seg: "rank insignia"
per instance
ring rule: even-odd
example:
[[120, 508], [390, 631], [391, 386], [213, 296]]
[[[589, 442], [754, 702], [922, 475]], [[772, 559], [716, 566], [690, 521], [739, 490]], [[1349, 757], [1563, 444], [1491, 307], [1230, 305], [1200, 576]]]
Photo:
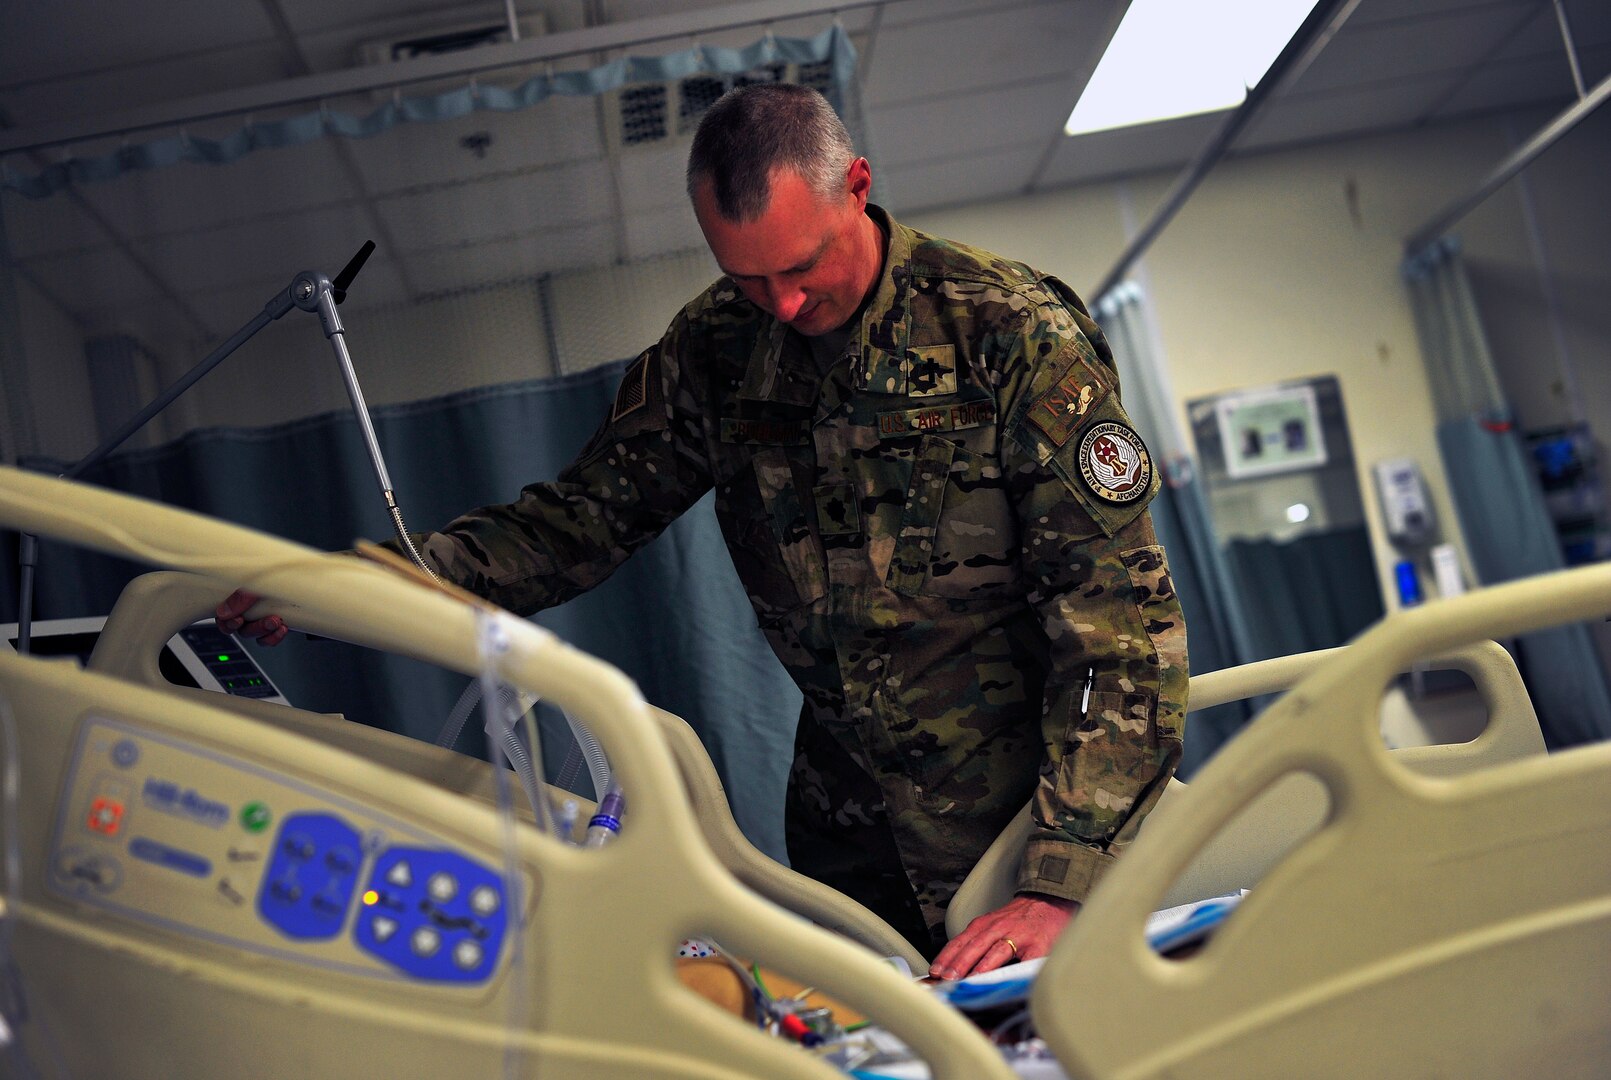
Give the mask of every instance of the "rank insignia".
[[946, 344], [932, 347], [915, 347], [910, 350], [904, 365], [906, 376], [906, 394], [915, 397], [940, 396], [955, 394], [958, 388], [955, 345]]
[[1129, 427], [1114, 421], [1094, 424], [1084, 435], [1080, 443], [1078, 459], [1082, 477], [1089, 488], [1102, 499], [1117, 504], [1130, 503], [1144, 496], [1149, 490], [1152, 474], [1150, 455], [1140, 437]]
[[1057, 383], [1034, 400], [1028, 410], [1027, 419], [1044, 433], [1056, 447], [1062, 447], [1070, 438], [1081, 422], [1108, 393], [1107, 387], [1100, 383], [1083, 363], [1074, 363]]

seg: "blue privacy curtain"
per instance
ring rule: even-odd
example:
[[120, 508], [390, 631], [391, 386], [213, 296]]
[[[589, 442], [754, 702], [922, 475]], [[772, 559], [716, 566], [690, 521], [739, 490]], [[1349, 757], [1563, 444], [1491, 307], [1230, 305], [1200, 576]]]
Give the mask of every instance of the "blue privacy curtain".
[[[1165, 482], [1150, 508], [1154, 527], [1168, 555], [1171, 575], [1187, 621], [1190, 669], [1196, 675], [1253, 660], [1245, 616], [1214, 533], [1204, 493], [1170, 403], [1167, 375], [1146, 315], [1144, 296], [1139, 287], [1126, 281], [1100, 298], [1094, 313], [1114, 351], [1121, 374], [1125, 409], [1148, 445]], [[1251, 712], [1247, 703], [1235, 702], [1189, 713], [1181, 775], [1187, 777], [1248, 721]]]
[[[764, 642], [725, 549], [708, 496], [596, 590], [534, 619], [574, 645], [614, 663], [637, 681], [649, 702], [686, 718], [698, 731], [713, 757], [742, 830], [764, 852], [784, 858], [780, 809], [801, 697]], [[347, 549], [355, 538], [387, 539], [393, 534], [353, 417], [331, 414], [270, 428], [201, 430], [165, 446], [115, 455], [87, 481], [220, 517], [327, 550]], [[431, 529], [473, 506], [513, 500], [524, 483], [553, 477], [581, 447], [608, 410], [624, 365], [619, 363], [558, 379], [514, 383], [372, 412], [397, 495], [412, 530]], [[296, 634], [279, 648], [253, 651], [292, 703], [427, 740], [435, 739], [467, 679], [459, 674], [331, 641], [310, 641]], [[47, 541], [42, 548], [35, 616], [41, 619], [106, 614], [126, 579], [144, 569]], [[5, 533], [2, 620], [15, 620], [15, 534]], [[566, 727], [545, 722], [544, 749], [553, 775], [570, 744]], [[471, 753], [480, 751], [478, 718], [458, 745]], [[63, 463], [34, 460], [24, 466], [59, 474]]]
[[[1446, 237], [1403, 265], [1438, 415], [1438, 438], [1453, 497], [1476, 575], [1482, 584], [1494, 584], [1564, 568], [1564, 556], [1512, 413], [1500, 387], [1457, 241]], [[1611, 696], [1598, 652], [1586, 627], [1576, 624], [1525, 636], [1516, 642], [1517, 657], [1548, 742], [1554, 747], [1611, 737]]]

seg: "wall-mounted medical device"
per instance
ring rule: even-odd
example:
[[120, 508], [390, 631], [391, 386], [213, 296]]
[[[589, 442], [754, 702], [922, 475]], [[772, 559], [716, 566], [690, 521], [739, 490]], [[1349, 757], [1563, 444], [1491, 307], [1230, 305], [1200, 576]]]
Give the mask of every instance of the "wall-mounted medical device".
[[1417, 546], [1429, 543], [1436, 537], [1436, 518], [1427, 487], [1418, 464], [1412, 459], [1401, 458], [1378, 461], [1373, 470], [1387, 534], [1394, 544]]
[[[280, 704], [290, 704], [263, 669], [234, 636], [223, 634], [210, 619], [192, 624], [171, 637], [159, 655], [160, 672], [175, 685], [222, 692], [237, 697], [262, 700]], [[80, 667], [86, 667], [107, 619], [103, 616], [33, 622], [30, 652], [41, 657], [68, 657], [76, 660]], [[15, 653], [19, 634], [18, 623], [0, 624], [0, 644]]]

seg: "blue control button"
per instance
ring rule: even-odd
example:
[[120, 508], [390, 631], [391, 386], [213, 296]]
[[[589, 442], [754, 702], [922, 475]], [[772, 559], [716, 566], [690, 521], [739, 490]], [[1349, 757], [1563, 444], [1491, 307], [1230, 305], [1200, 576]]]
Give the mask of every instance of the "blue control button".
[[346, 874], [356, 871], [359, 861], [359, 856], [356, 849], [343, 846], [339, 846], [329, 849], [325, 854], [325, 862], [331, 871], [338, 874]]
[[359, 948], [415, 978], [443, 982], [473, 983], [486, 981], [494, 972], [508, 921], [503, 876], [455, 851], [394, 847], [380, 853], [370, 871], [364, 898], [365, 907], [354, 924], [354, 939]]
[[209, 877], [212, 868], [209, 860], [199, 855], [183, 851], [144, 837], [137, 837], [130, 841], [129, 854], [136, 858], [183, 873], [198, 877]]
[[272, 860], [266, 868], [257, 903], [258, 912], [264, 920], [294, 939], [330, 939], [340, 934], [357, 882], [359, 867], [356, 853], [360, 848], [360, 833], [337, 816], [320, 813], [291, 814], [282, 821]]
[[118, 766], [124, 768], [132, 767], [138, 761], [140, 754], [139, 745], [132, 740], [124, 738], [118, 741], [112, 748], [111, 755], [113, 762]]

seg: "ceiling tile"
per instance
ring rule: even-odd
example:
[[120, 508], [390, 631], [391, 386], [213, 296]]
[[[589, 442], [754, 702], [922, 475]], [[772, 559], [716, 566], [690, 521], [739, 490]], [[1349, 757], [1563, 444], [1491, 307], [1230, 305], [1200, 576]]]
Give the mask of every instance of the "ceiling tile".
[[579, 223], [607, 220], [612, 214], [609, 177], [602, 163], [593, 163], [377, 199], [375, 205], [405, 253], [448, 246], [469, 245], [530, 235], [540, 230], [562, 228]]
[[98, 72], [19, 86], [7, 93], [8, 108], [17, 127], [28, 127], [58, 121], [114, 118], [129, 109], [161, 102], [176, 101], [213, 91], [269, 84], [286, 76], [282, 49], [274, 42], [263, 40], [237, 46], [220, 46], [195, 55], [121, 64]]
[[[1569, 69], [1561, 56], [1486, 65], [1467, 80], [1443, 103], [1432, 120], [1447, 120], [1466, 114], [1528, 104], [1557, 104], [1563, 108], [1577, 97]], [[1599, 50], [1602, 56], [1611, 55], [1611, 50]]]
[[597, 264], [600, 252], [613, 250], [614, 240], [611, 225], [604, 223], [549, 230], [540, 237], [527, 237], [490, 241], [471, 247], [437, 249], [408, 254], [408, 267], [416, 288], [424, 293], [451, 291], [476, 285], [534, 277], [543, 274]]
[[[371, 193], [379, 194], [433, 184], [472, 180], [573, 161], [596, 159], [601, 156], [595, 100], [555, 96], [531, 108], [514, 112], [479, 112], [451, 121], [400, 124], [374, 138], [351, 141], [352, 155]], [[484, 135], [488, 140], [480, 157], [464, 140]]]
[[1450, 92], [1455, 75], [1444, 74], [1364, 86], [1352, 91], [1286, 98], [1272, 102], [1237, 142], [1237, 150], [1260, 149], [1285, 144], [1408, 126], [1421, 122], [1432, 107]]
[[897, 0], [884, 6], [882, 25], [889, 28], [900, 28], [922, 23], [992, 12], [1002, 12], [1002, 9], [1041, 6], [1054, 2], [1069, 6], [1068, 0], [1032, 0], [1027, 4], [1022, 0]]
[[272, 37], [271, 28], [259, 3], [220, 3], [215, 0], [166, 0], [162, 3], [106, 3], [102, 0], [52, 0], [44, 4], [18, 0], [5, 4], [5, 33], [0, 35], [0, 76], [7, 85], [66, 74], [208, 51]]
[[1036, 187], [1043, 189], [1108, 177], [1181, 168], [1213, 137], [1224, 119], [1224, 113], [1191, 117], [1126, 129], [1060, 138]]
[[1469, 10], [1445, 13], [1423, 19], [1386, 22], [1357, 26], [1346, 24], [1290, 89], [1298, 95], [1460, 70], [1481, 61], [1518, 27], [1518, 10], [1509, 4], [1472, 6]]
[[[366, 220], [349, 205], [305, 211], [276, 220], [232, 224], [205, 231], [169, 235], [141, 243], [141, 254], [181, 294], [203, 286], [214, 289], [251, 283], [283, 274], [286, 285], [301, 270], [310, 269], [334, 275], [371, 234]], [[234, 316], [225, 311], [216, 317], [227, 324]], [[265, 294], [258, 306], [270, 299]]]
[[79, 191], [125, 235], [132, 238], [146, 238], [257, 222], [256, 229], [270, 231], [306, 209], [351, 202], [358, 196], [338, 160], [332, 140], [322, 139], [299, 146], [259, 150], [229, 164], [185, 163], [171, 167], [128, 173], [118, 179], [80, 186]]
[[942, 109], [925, 102], [870, 110], [871, 147], [882, 166], [905, 165], [932, 158], [950, 158], [961, 152], [1033, 144], [1043, 148], [1060, 131], [1073, 104], [1057, 93], [1059, 84], [1044, 81], [947, 99]]
[[461, 2], [414, 2], [400, 13], [398, 0], [344, 0], [334, 4], [326, 0], [275, 0], [292, 29], [300, 36], [316, 31], [370, 26], [406, 21], [420, 26], [449, 25], [465, 22], [468, 14], [471, 18], [494, 11], [502, 18], [501, 6], [485, 4], [467, 5]]
[[882, 170], [880, 180], [885, 184], [892, 210], [900, 214], [1021, 194], [1029, 180], [1044, 150], [1043, 146], [1014, 148], [994, 153], [962, 156], [946, 161], [931, 161], [909, 166], [894, 166]]
[[1539, 6], [1538, 0], [1475, 0], [1412, 0], [1362, 0], [1358, 8], [1349, 18], [1347, 24], [1350, 29], [1385, 22], [1407, 23], [1443, 16], [1478, 7], [1493, 9], [1508, 8], [1520, 14]]
[[[879, 30], [873, 69], [864, 76], [864, 96], [871, 108], [894, 103], [929, 103], [940, 112], [978, 89], [1042, 79], [1072, 79], [1088, 53], [1099, 25], [1086, 16], [1090, 6], [1067, 0], [1012, 9], [1006, 13], [973, 10], [954, 18], [916, 23], [908, 27]], [[1065, 117], [1074, 104], [1072, 99], [1060, 103]]]

